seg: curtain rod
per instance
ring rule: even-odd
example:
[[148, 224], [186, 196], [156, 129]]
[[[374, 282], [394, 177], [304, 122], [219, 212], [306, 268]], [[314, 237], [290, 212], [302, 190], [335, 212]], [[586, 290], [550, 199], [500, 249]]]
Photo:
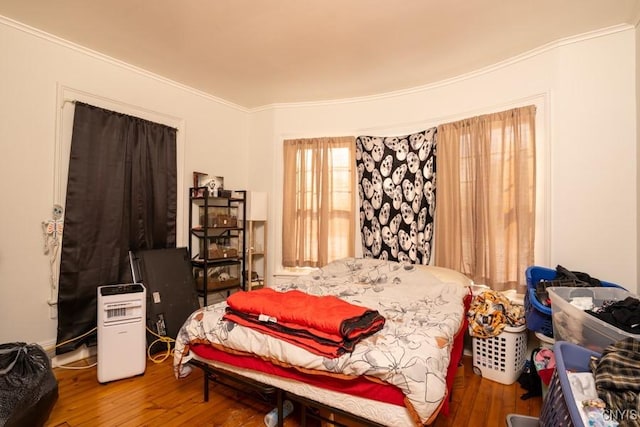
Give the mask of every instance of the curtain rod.
[[147, 120], [145, 121], [156, 123], [174, 129], [177, 133], [180, 130], [176, 127], [162, 123], [156, 122], [155, 121], [136, 116], [126, 113], [124, 113], [107, 108], [98, 106], [74, 99], [69, 99], [65, 98], [60, 108], [63, 109], [67, 103], [74, 104], [81, 102], [88, 105], [98, 108], [116, 113], [138, 118], [142, 120]]

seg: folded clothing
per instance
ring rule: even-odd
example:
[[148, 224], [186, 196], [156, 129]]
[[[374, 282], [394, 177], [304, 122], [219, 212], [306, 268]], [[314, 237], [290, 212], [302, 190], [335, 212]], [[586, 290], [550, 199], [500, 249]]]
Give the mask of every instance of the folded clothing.
[[618, 328], [635, 335], [640, 333], [640, 300], [630, 296], [621, 301], [607, 302], [601, 307], [596, 309], [585, 311], [588, 313]]
[[352, 304], [334, 296], [317, 296], [294, 290], [281, 293], [270, 288], [265, 288], [249, 292], [239, 291], [228, 297], [226, 312], [223, 318], [260, 331], [300, 346], [317, 354], [328, 357], [336, 357], [347, 352], [351, 352], [359, 341], [383, 328], [385, 320], [378, 311]]

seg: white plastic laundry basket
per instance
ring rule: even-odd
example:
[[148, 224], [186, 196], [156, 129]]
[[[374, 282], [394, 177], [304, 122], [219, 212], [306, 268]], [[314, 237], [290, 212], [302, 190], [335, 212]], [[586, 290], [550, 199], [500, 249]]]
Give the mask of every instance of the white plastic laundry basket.
[[472, 337], [473, 365], [474, 373], [493, 381], [508, 385], [513, 384], [517, 379], [521, 373], [527, 358], [527, 330], [525, 325], [517, 327], [505, 327], [502, 333], [494, 337], [484, 338]]

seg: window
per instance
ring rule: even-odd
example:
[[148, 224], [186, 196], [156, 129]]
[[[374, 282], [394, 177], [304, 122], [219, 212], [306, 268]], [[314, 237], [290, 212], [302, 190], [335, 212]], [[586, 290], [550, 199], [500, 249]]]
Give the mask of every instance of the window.
[[324, 265], [333, 260], [354, 255], [355, 245], [355, 137], [337, 137], [333, 138], [315, 138], [284, 140], [283, 226], [283, 267], [315, 267]]
[[497, 290], [509, 289], [524, 285], [524, 272], [526, 267], [533, 264], [535, 231], [535, 106], [529, 106], [481, 116], [439, 126], [437, 133], [437, 173], [435, 233], [435, 264], [461, 271], [480, 284], [486, 284]]
[[76, 101], [75, 106], [66, 198], [64, 232], [61, 248], [58, 307], [58, 354], [73, 350], [81, 344], [94, 342], [95, 338], [87, 336], [82, 340], [70, 342], [71, 338], [86, 335], [95, 325], [95, 296], [97, 286], [113, 283], [124, 283], [131, 278], [128, 255], [130, 250], [176, 247], [176, 229], [177, 195], [176, 128]]

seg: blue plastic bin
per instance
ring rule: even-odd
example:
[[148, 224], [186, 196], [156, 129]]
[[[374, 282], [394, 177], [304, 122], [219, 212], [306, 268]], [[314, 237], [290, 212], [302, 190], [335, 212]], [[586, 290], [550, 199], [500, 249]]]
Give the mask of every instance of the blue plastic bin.
[[589, 361], [592, 356], [598, 357], [602, 355], [575, 344], [563, 341], [557, 341], [553, 347], [556, 364], [556, 368], [552, 376], [547, 395], [543, 402], [540, 419], [540, 426], [567, 426], [584, 427], [583, 423], [570, 386], [567, 371], [578, 372], [589, 372]]
[[[552, 308], [539, 302], [536, 295], [536, 286], [539, 281], [544, 280], [554, 280], [557, 274], [555, 269], [553, 269], [537, 266], [531, 266], [526, 269], [525, 275], [527, 286], [524, 299], [525, 315], [527, 329], [544, 334], [549, 337], [553, 337], [552, 316]], [[602, 287], [615, 287], [624, 289], [619, 285], [601, 280]]]

